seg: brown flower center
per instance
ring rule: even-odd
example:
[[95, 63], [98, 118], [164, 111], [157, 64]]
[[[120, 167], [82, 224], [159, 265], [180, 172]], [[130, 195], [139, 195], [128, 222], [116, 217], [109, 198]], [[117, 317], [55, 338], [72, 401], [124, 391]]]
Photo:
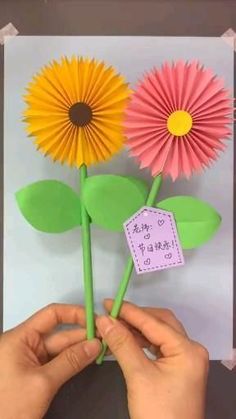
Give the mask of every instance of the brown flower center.
[[69, 117], [71, 122], [75, 125], [83, 127], [84, 126], [88, 124], [92, 119], [92, 110], [90, 106], [83, 102], [77, 102], [70, 107], [69, 112]]

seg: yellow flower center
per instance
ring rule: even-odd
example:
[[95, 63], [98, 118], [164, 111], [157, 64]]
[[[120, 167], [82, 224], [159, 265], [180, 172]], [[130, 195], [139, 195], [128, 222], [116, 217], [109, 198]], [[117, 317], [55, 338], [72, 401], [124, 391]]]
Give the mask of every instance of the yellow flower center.
[[92, 110], [89, 105], [83, 102], [77, 102], [72, 105], [69, 110], [69, 118], [72, 123], [77, 126], [81, 126], [82, 127], [90, 123], [90, 122], [92, 118]]
[[179, 110], [172, 112], [169, 116], [167, 122], [167, 126], [168, 130], [172, 135], [177, 136], [182, 136], [188, 134], [188, 133], [191, 129], [193, 124], [192, 116], [186, 111], [180, 110]]

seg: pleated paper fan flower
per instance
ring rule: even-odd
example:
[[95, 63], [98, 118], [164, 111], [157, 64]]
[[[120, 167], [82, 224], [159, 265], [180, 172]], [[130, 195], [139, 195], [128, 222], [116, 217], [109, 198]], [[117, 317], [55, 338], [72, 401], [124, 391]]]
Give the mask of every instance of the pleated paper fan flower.
[[131, 155], [137, 157], [141, 168], [150, 167], [153, 177], [159, 174], [170, 175], [174, 180], [180, 176], [190, 177], [193, 172], [199, 172], [210, 165], [218, 156], [218, 152], [225, 149], [225, 140], [232, 135], [232, 128], [229, 124], [233, 122], [233, 101], [229, 91], [225, 89], [223, 80], [216, 76], [211, 69], [206, 69], [196, 61], [190, 62], [177, 61], [176, 63], [165, 63], [161, 69], [154, 69], [145, 75], [138, 85], [132, 96], [127, 108], [125, 122], [125, 132], [128, 140], [127, 142]]
[[130, 92], [128, 85], [122, 76], [117, 73], [113, 67], [108, 67], [105, 63], [91, 59], [74, 56], [70, 59], [63, 57], [59, 62], [55, 61], [46, 66], [36, 75], [28, 86], [26, 96], [24, 97], [27, 107], [24, 113], [24, 119], [27, 124], [27, 131], [30, 136], [34, 137], [35, 143], [40, 151], [46, 155], [50, 155], [54, 161], [66, 162], [71, 166], [79, 167], [84, 164], [88, 166], [108, 159], [122, 148], [124, 141], [124, 135], [122, 125], [125, 109]]

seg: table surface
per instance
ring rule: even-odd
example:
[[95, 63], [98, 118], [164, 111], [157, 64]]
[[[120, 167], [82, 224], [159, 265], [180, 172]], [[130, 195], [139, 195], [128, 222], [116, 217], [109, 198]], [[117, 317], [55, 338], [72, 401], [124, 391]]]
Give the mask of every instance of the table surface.
[[[0, 28], [11, 22], [15, 25], [21, 35], [134, 35], [179, 36], [218, 36], [225, 32], [229, 27], [236, 29], [236, 9], [234, 0], [155, 0], [151, 1], [119, 0], [94, 1], [86, 0], [0, 0]], [[116, 419], [128, 419], [125, 385], [118, 365], [114, 362], [107, 362], [102, 367], [92, 366], [66, 384], [57, 395], [46, 417], [48, 419], [75, 419], [106, 419], [112, 417]], [[235, 390], [236, 386], [236, 373], [229, 371], [218, 362], [211, 362], [207, 401], [207, 419], [234, 419], [236, 408]], [[0, 154], [1, 158], [0, 165], [1, 173], [0, 192], [3, 197], [3, 158], [3, 98], [1, 94], [0, 103], [0, 125], [1, 129]], [[3, 91], [3, 47], [0, 47], [0, 91]], [[2, 311], [2, 274], [0, 281], [0, 311]], [[2, 239], [0, 249], [0, 262], [2, 266]], [[1, 237], [3, 229], [3, 222], [1, 216], [0, 223]], [[0, 200], [0, 212], [3, 213], [3, 200]], [[0, 327], [2, 323], [2, 318], [0, 314]]]

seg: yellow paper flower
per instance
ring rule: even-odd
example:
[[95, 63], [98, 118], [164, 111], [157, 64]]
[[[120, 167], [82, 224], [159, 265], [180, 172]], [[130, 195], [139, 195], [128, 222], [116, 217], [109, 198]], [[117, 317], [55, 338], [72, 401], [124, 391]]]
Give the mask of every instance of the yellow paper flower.
[[66, 162], [71, 166], [80, 167], [83, 163], [87, 166], [108, 159], [122, 148], [124, 141], [122, 125], [124, 112], [130, 93], [129, 87], [122, 76], [116, 73], [115, 68], [106, 66], [105, 63], [80, 57], [74, 57], [70, 59], [63, 57], [60, 62], [54, 61], [42, 69], [40, 73], [34, 76], [32, 81], [27, 88], [27, 94], [24, 98], [27, 105], [24, 115], [24, 119], [27, 124], [27, 132], [29, 136], [33, 136], [38, 149], [46, 155], [50, 155], [54, 161]]

